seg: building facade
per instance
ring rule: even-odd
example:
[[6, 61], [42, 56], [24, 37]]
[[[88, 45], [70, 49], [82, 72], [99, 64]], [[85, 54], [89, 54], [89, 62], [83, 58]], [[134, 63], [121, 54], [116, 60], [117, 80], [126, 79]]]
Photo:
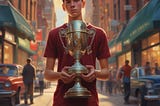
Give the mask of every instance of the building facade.
[[[0, 57], [1, 63], [11, 63], [9, 64], [15, 63], [22, 64], [22, 65], [26, 63], [26, 58], [27, 58], [34, 54], [35, 52], [31, 50], [30, 45], [30, 41], [34, 40], [34, 31], [31, 24], [34, 21], [36, 21], [34, 13], [35, 13], [37, 8], [36, 5], [36, 1], [34, 0], [26, 2], [25, 0], [25, 3], [25, 4], [29, 4], [23, 7], [22, 4], [24, 4], [24, 3], [20, 2], [20, 0], [1, 0], [0, 4], [1, 10], [1, 14], [0, 12], [1, 18], [0, 22], [1, 36], [1, 59]], [[22, 58], [23, 56], [23, 60]], [[29, 12], [26, 12], [27, 11]]]
[[115, 20], [118, 24], [114, 26], [114, 22], [111, 22], [111, 29], [114, 27], [113, 29], [117, 29], [118, 31], [116, 32], [113, 30], [109, 30], [110, 35], [108, 35], [113, 37], [109, 43], [112, 56], [109, 60], [109, 63], [110, 67], [114, 67], [117, 68], [121, 67], [124, 63], [124, 62], [127, 58], [130, 62], [130, 65], [134, 66], [134, 64], [138, 64], [140, 66], [144, 66], [147, 61], [150, 62], [153, 68], [155, 63], [159, 63], [160, 65], [159, 53], [160, 49], [159, 48], [159, 27], [160, 29], [159, 22], [160, 18], [157, 16], [160, 10], [159, 9], [159, 5], [160, 1], [156, 0], [135, 0], [126, 0], [122, 1], [118, 0], [114, 0], [112, 4], [110, 5], [115, 4], [112, 13], [111, 19]]
[[[39, 51], [39, 47], [43, 49], [45, 44], [46, 36], [48, 32], [48, 30], [55, 26], [54, 16], [55, 17], [53, 14], [54, 12], [54, 8], [53, 4], [51, 0], [44, 0], [44, 3], [44, 4], [42, 4], [43, 0], [42, 2], [37, 0], [1, 0], [0, 3], [0, 18], [1, 16], [0, 23], [0, 63], [10, 63], [10, 64], [14, 63], [24, 65], [26, 62], [26, 58], [30, 57], [33, 59], [33, 63], [37, 66], [37, 58], [33, 58], [38, 54], [42, 57], [43, 55], [42, 51], [43, 50]], [[43, 6], [42, 9], [38, 7]], [[47, 4], [47, 5], [43, 5], [45, 4]]]

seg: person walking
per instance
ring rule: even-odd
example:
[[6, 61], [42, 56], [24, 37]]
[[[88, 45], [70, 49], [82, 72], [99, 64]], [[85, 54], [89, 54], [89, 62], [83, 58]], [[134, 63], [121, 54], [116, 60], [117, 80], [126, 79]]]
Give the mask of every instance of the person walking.
[[39, 83], [40, 95], [43, 95], [44, 89], [44, 74], [42, 70], [41, 69], [37, 76], [38, 78]]
[[156, 64], [155, 62], [155, 75], [160, 75], [160, 69], [157, 62]]
[[120, 78], [124, 78], [121, 80], [123, 81], [124, 93], [124, 104], [129, 104], [130, 89], [130, 76], [132, 68], [129, 64], [129, 60], [126, 60], [125, 63], [125, 65], [121, 67], [119, 74], [122, 74], [119, 76], [123, 76]]
[[145, 75], [151, 75], [152, 74], [152, 70], [150, 64], [151, 63], [147, 61], [144, 67], [145, 73]]
[[107, 87], [109, 95], [110, 97], [112, 95], [113, 91], [113, 72], [112, 71], [114, 70], [110, 69], [109, 73], [109, 77], [107, 81]]
[[[82, 18], [82, 9], [85, 5], [85, 0], [63, 0], [63, 5], [62, 3], [63, 10], [67, 12], [68, 14], [68, 23], [67, 23], [65, 23], [61, 26], [54, 29], [50, 31], [48, 38], [47, 43], [44, 54], [44, 57], [46, 57], [46, 68], [44, 74], [45, 78], [50, 81], [58, 81], [57, 87], [55, 93], [54, 92], [53, 106], [99, 106], [98, 101], [98, 95], [96, 85], [96, 79], [106, 80], [109, 76], [107, 59], [110, 57], [110, 53], [108, 45], [108, 41], [107, 36], [104, 30], [101, 28], [96, 27], [90, 24], [85, 22], [88, 29], [94, 29], [95, 31], [95, 36], [92, 43], [91, 48], [92, 52], [90, 54], [86, 54], [86, 53], [81, 57], [80, 62], [89, 69], [89, 73], [85, 74], [80, 74], [81, 79], [81, 84], [88, 89], [91, 93], [91, 97], [82, 99], [83, 98], [64, 98], [65, 92], [74, 85], [74, 80], [76, 76], [75, 72], [72, 74], [68, 74], [67, 71], [74, 63], [74, 59], [71, 55], [66, 53], [62, 43], [59, 36], [59, 30], [67, 28], [69, 23], [73, 21], [78, 20], [84, 22]], [[98, 59], [100, 64], [100, 70], [95, 70], [96, 64], [96, 59]], [[56, 58], [58, 61], [58, 70], [56, 71], [54, 70], [55, 62]], [[88, 39], [91, 41], [91, 38]], [[66, 42], [63, 43], [66, 45]]]
[[31, 61], [31, 58], [28, 58], [27, 60], [27, 64], [24, 66], [22, 74], [23, 78], [23, 80], [25, 88], [24, 99], [25, 104], [28, 104], [28, 95], [30, 98], [30, 104], [33, 104], [33, 88], [34, 90], [33, 84], [35, 77], [35, 66], [32, 64], [31, 63], [32, 59]]

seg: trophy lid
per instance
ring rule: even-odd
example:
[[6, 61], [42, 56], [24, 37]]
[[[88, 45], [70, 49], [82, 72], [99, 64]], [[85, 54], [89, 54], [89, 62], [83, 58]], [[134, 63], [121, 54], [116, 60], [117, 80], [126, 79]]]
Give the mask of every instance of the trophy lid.
[[86, 25], [83, 21], [79, 20], [75, 20], [68, 23], [68, 31], [71, 32], [80, 32], [78, 31], [83, 32], [87, 32], [86, 28], [88, 27]]

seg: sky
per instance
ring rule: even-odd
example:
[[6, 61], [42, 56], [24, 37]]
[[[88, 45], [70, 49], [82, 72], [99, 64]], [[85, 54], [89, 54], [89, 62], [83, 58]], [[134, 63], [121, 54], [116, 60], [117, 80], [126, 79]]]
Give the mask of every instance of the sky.
[[53, 0], [55, 8], [56, 14], [56, 26], [60, 26], [61, 25], [65, 23], [63, 22], [67, 22], [67, 16], [66, 12], [63, 11], [62, 6], [62, 0]]

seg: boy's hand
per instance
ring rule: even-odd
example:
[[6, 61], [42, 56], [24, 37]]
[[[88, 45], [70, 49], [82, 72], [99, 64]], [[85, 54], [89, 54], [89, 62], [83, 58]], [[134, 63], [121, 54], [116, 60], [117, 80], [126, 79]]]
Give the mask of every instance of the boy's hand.
[[94, 66], [90, 65], [86, 65], [86, 66], [89, 71], [89, 73], [87, 74], [81, 74], [81, 78], [87, 82], [93, 82], [96, 78], [96, 74]]
[[74, 81], [74, 79], [76, 75], [75, 73], [69, 74], [67, 72], [70, 67], [69, 66], [65, 66], [62, 70], [62, 72], [60, 74], [60, 79], [66, 84]]

